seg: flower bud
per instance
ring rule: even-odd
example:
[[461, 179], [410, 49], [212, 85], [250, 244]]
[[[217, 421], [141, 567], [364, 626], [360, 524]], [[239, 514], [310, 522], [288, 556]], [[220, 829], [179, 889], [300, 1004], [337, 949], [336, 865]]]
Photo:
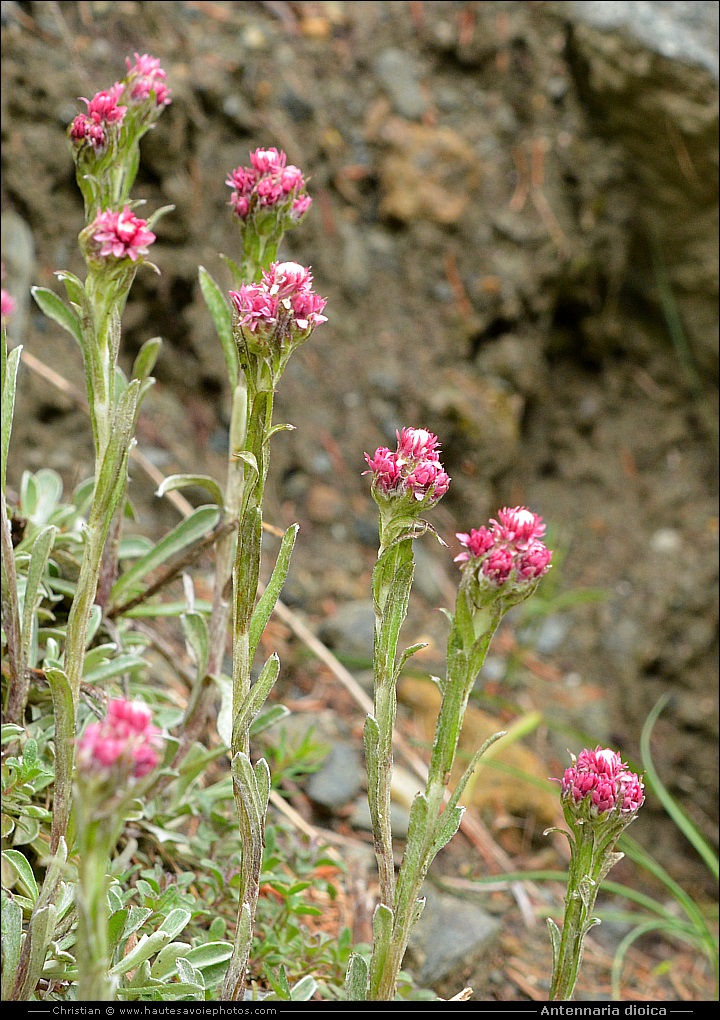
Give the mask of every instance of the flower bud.
[[447, 491], [450, 481], [439, 459], [439, 443], [435, 435], [423, 429], [404, 428], [396, 433], [397, 441], [396, 451], [392, 452], [387, 448], [379, 446], [372, 458], [365, 452], [366, 460], [372, 475], [373, 494], [377, 502], [382, 504], [398, 498], [407, 497], [426, 506], [434, 505]]
[[570, 811], [588, 812], [593, 818], [608, 811], [622, 816], [635, 814], [644, 803], [644, 786], [638, 776], [630, 771], [619, 755], [610, 749], [603, 749], [599, 746], [593, 751], [585, 749], [565, 772], [561, 784], [563, 802]]

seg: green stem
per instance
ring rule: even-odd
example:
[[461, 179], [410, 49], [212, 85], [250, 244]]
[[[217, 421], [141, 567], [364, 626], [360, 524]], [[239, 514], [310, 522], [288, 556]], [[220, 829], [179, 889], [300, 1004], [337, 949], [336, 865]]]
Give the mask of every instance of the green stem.
[[380, 1001], [392, 1001], [396, 993], [398, 978], [411, 933], [420, 912], [419, 896], [431, 864], [440, 847], [437, 843], [437, 833], [441, 822], [446, 791], [454, 765], [460, 733], [470, 693], [484, 661], [489, 645], [502, 616], [502, 609], [498, 604], [484, 611], [476, 610], [468, 621], [462, 618], [460, 600], [465, 597], [462, 590], [458, 597], [458, 609], [448, 643], [448, 676], [444, 685], [442, 702], [437, 722], [424, 798], [424, 822], [416, 827], [411, 824], [394, 897], [392, 931], [382, 968], [375, 968], [375, 977], [370, 989], [370, 998]]
[[569, 874], [565, 913], [559, 947], [554, 964], [549, 997], [550, 1001], [566, 1001], [571, 999], [581, 965], [585, 939], [599, 886], [604, 853], [598, 850], [591, 825], [585, 825], [571, 845], [572, 855]]
[[110, 854], [114, 841], [106, 830], [110, 824], [108, 819], [80, 826], [82, 845], [79, 857], [79, 882], [76, 894], [78, 920], [77, 939], [78, 979], [78, 1001], [113, 1001], [115, 997], [114, 983], [108, 972], [111, 964], [108, 937], [108, 925], [109, 917], [107, 895], [108, 882], [107, 869]]
[[16, 569], [10, 521], [8, 515], [4, 491], [0, 490], [0, 516], [2, 564], [2, 605], [3, 625], [5, 630], [10, 679], [7, 709], [7, 721], [19, 723], [23, 716], [28, 694], [28, 679], [24, 657], [20, 621]]
[[[250, 625], [258, 591], [261, 553], [262, 503], [268, 467], [269, 439], [272, 426], [273, 383], [266, 365], [258, 359], [253, 372], [246, 370], [248, 382], [248, 416], [247, 433], [239, 460], [243, 469], [238, 536], [233, 574], [233, 721], [237, 718], [249, 696], [251, 688], [252, 651], [250, 641]], [[257, 828], [242, 792], [235, 781], [234, 793], [242, 843], [241, 880], [238, 917], [238, 933], [243, 932], [243, 938], [236, 938], [223, 996], [237, 1001], [243, 997], [245, 977], [251, 948], [254, 921], [259, 891], [264, 839], [264, 822]], [[232, 757], [240, 753], [249, 756], [249, 725], [238, 730], [233, 726]]]

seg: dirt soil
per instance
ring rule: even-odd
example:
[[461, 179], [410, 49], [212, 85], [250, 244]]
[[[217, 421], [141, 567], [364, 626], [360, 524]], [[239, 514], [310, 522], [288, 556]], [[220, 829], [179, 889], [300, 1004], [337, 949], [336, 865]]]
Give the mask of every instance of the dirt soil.
[[[312, 265], [329, 320], [293, 358], [277, 398], [277, 418], [297, 428], [274, 439], [267, 518], [278, 525], [302, 524], [286, 601], [315, 625], [348, 602], [367, 598], [376, 544], [375, 514], [363, 469], [363, 452], [392, 442], [395, 429], [410, 424], [437, 432], [453, 485], [432, 519], [451, 548], [425, 542], [422, 575], [408, 630], [431, 635], [440, 669], [443, 627], [435, 606], [450, 603], [456, 573], [454, 532], [480, 526], [501, 505], [527, 504], [546, 517], [558, 555], [542, 617], [515, 616], [488, 678], [481, 706], [507, 720], [520, 709], [545, 711], [547, 723], [530, 742], [550, 775], [585, 741], [616, 746], [639, 767], [639, 731], [660, 695], [671, 693], [653, 742], [656, 767], [706, 838], [717, 839], [717, 613], [716, 392], [706, 373], [675, 347], [657, 304], [635, 286], [638, 266], [652, 262], [638, 224], [642, 210], [632, 162], [618, 140], [600, 131], [560, 5], [544, 3], [367, 3], [3, 3], [2, 202], [30, 227], [36, 251], [29, 282], [54, 287], [54, 269], [82, 270], [73, 240], [82, 224], [82, 206], [64, 136], [80, 95], [89, 96], [121, 76], [125, 54], [151, 52], [163, 60], [174, 101], [143, 145], [143, 161], [134, 192], [153, 208], [172, 202], [177, 209], [160, 222], [153, 257], [163, 274], [140, 273], [125, 318], [128, 360], [146, 338], [160, 333], [166, 342], [140, 429], [140, 447], [164, 473], [202, 469], [222, 475], [229, 412], [223, 358], [197, 285], [198, 263], [227, 283], [219, 252], [238, 256], [238, 236], [229, 214], [225, 176], [257, 146], [277, 145], [312, 178], [313, 212], [286, 241], [285, 256]], [[22, 469], [55, 466], [70, 484], [90, 469], [89, 427], [72, 400], [25, 371], [9, 473], [16, 486]], [[29, 351], [81, 386], [80, 368], [72, 343], [28, 305], [17, 326]], [[652, 797], [633, 834], [676, 872], [704, 880], [682, 839]], [[144, 528], [165, 527], [177, 519], [136, 470], [133, 485]], [[301, 693], [289, 648], [283, 696]], [[602, 589], [599, 601], [584, 600], [586, 589]]]

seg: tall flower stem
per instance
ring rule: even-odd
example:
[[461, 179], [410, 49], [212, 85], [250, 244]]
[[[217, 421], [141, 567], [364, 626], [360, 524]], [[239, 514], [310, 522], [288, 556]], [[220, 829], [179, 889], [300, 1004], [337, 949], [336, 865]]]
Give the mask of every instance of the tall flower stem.
[[366, 724], [366, 758], [370, 765], [368, 777], [368, 798], [380, 880], [381, 902], [391, 908], [394, 901], [395, 879], [391, 824], [391, 791], [393, 771], [393, 737], [397, 708], [397, 651], [400, 629], [406, 616], [414, 572], [414, 560], [411, 538], [400, 538], [385, 547], [382, 543], [373, 576], [373, 592], [375, 615], [374, 691], [373, 715]]
[[587, 933], [599, 920], [592, 915], [600, 885], [610, 870], [624, 855], [614, 852], [618, 838], [636, 816], [644, 800], [643, 785], [638, 776], [631, 772], [616, 752], [598, 747], [593, 751], [584, 750], [565, 773], [562, 782], [563, 811], [570, 831], [558, 830], [568, 838], [571, 851], [562, 935], [552, 919], [548, 919], [553, 953], [553, 969], [549, 998], [551, 1002], [571, 1000], [579, 972]]
[[276, 430], [272, 422], [275, 389], [295, 346], [305, 341], [316, 324], [325, 320], [321, 313], [325, 302], [311, 291], [312, 276], [307, 269], [294, 263], [281, 263], [263, 271], [260, 283], [242, 284], [239, 292], [229, 292], [235, 309], [234, 335], [237, 346], [238, 366], [245, 375], [246, 406], [238, 396], [231, 452], [231, 472], [236, 472], [232, 497], [237, 503], [238, 529], [232, 578], [233, 588], [232, 636], [233, 640], [231, 770], [242, 845], [239, 909], [234, 949], [223, 986], [222, 999], [237, 1000], [243, 997], [259, 890], [264, 841], [265, 818], [270, 790], [269, 768], [262, 758], [254, 766], [250, 760], [250, 727], [280, 673], [278, 656], [271, 654], [254, 685], [250, 674], [260, 638], [284, 583], [298, 526], [294, 525], [285, 533], [268, 586], [258, 601], [263, 520], [263, 499], [269, 463], [270, 438]]
[[398, 978], [411, 933], [421, 914], [424, 903], [419, 897], [430, 866], [440, 849], [452, 838], [460, 824], [463, 810], [457, 803], [480, 755], [476, 755], [443, 811], [447, 789], [454, 766], [459, 738], [469, 696], [483, 663], [491, 640], [502, 614], [498, 611], [484, 614], [469, 631], [463, 618], [462, 605], [466, 593], [461, 589], [448, 645], [448, 677], [441, 685], [442, 699], [438, 716], [425, 792], [417, 796], [412, 806], [406, 846], [394, 897], [392, 926], [388, 943], [375, 967], [371, 961], [369, 996], [371, 1000], [390, 1001], [395, 997]]

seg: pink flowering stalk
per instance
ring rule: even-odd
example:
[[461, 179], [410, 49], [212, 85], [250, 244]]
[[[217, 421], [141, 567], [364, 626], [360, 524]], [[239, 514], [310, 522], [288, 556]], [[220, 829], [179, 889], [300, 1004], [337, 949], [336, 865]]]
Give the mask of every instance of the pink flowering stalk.
[[171, 102], [171, 94], [166, 82], [166, 73], [160, 65], [159, 59], [146, 54], [135, 53], [134, 60], [126, 58], [127, 74], [123, 79], [89, 99], [81, 98], [88, 110], [75, 116], [67, 132], [75, 162], [78, 185], [83, 194], [88, 220], [98, 212], [111, 208], [118, 209], [126, 202], [137, 170], [139, 155], [138, 145], [141, 138], [154, 124], [163, 111]]
[[78, 882], [76, 888], [77, 928], [78, 999], [82, 1001], [112, 1001], [116, 996], [117, 980], [111, 973], [111, 951], [109, 935], [108, 880], [109, 861], [132, 803], [147, 788], [150, 776], [160, 764], [164, 746], [162, 731], [152, 723], [152, 712], [143, 702], [118, 699], [109, 702], [105, 718], [89, 724], [77, 742], [76, 759], [75, 808], [77, 818]]
[[412, 805], [404, 857], [396, 882], [392, 850], [389, 786], [392, 764], [392, 725], [394, 721], [394, 685], [404, 662], [419, 646], [412, 646], [396, 661], [397, 637], [407, 608], [412, 580], [412, 508], [433, 504], [447, 489], [449, 480], [439, 460], [437, 437], [422, 429], [404, 429], [397, 434], [398, 444], [395, 452], [382, 447], [366, 459], [373, 476], [373, 494], [381, 510], [381, 549], [373, 577], [373, 596], [376, 612], [374, 712], [366, 721], [365, 738], [369, 799], [380, 878], [381, 902], [376, 911], [372, 958], [367, 974], [358, 956], [352, 959], [348, 982], [355, 991], [365, 989], [366, 1000], [392, 1002], [409, 937], [422, 909], [421, 888], [434, 857], [458, 830], [463, 812], [459, 799], [485, 748], [502, 734], [497, 734], [478, 750], [444, 806], [448, 785], [454, 771], [460, 734], [470, 694], [478, 679], [491, 639], [506, 609], [530, 595], [549, 566], [551, 555], [541, 540], [546, 528], [540, 517], [524, 507], [502, 509], [489, 526], [457, 535], [464, 549], [457, 558], [463, 571], [455, 608], [448, 640], [446, 679], [436, 679], [442, 696], [425, 788]]
[[[371, 582], [375, 615], [373, 712], [366, 719], [364, 736], [368, 784], [368, 798], [380, 884], [381, 901], [376, 916], [383, 917], [382, 936], [375, 939], [369, 975], [359, 957], [352, 958], [351, 973], [359, 969], [359, 978], [351, 980], [347, 990], [350, 998], [392, 1000], [402, 958], [412, 926], [418, 915], [414, 897], [405, 895], [400, 903], [396, 888], [391, 819], [391, 793], [393, 773], [393, 736], [397, 707], [397, 684], [404, 662], [423, 645], [415, 645], [398, 654], [400, 632], [407, 613], [414, 574], [413, 541], [434, 528], [419, 516], [438, 502], [448, 490], [450, 480], [440, 460], [440, 443], [434, 434], [424, 429], [406, 427], [396, 432], [397, 449], [378, 448], [372, 457], [365, 452], [374, 498], [379, 510], [380, 547]], [[417, 868], [426, 866], [417, 847], [408, 850], [404, 875], [411, 871], [414, 880], [419, 880]], [[427, 826], [412, 826], [413, 836], [427, 837], [434, 821], [427, 817]]]
[[317, 325], [328, 320], [322, 313], [327, 302], [312, 290], [313, 277], [310, 270], [294, 262], [273, 263], [262, 274], [261, 282], [241, 285], [239, 290], [228, 292], [235, 313], [238, 342], [270, 363], [277, 379], [284, 368], [290, 353], [307, 340]]
[[478, 607], [499, 598], [507, 607], [529, 597], [540, 579], [550, 569], [552, 554], [542, 541], [546, 526], [541, 517], [525, 507], [506, 508], [499, 510], [497, 520], [491, 519], [489, 528], [484, 526], [456, 536], [464, 550], [454, 558], [462, 565], [464, 580], [471, 588]]
[[129, 207], [125, 206], [120, 212], [108, 210], [98, 214], [88, 230], [92, 246], [91, 251], [94, 257], [100, 259], [112, 258], [117, 259], [129, 259], [134, 263], [149, 253], [149, 247], [156, 239], [156, 235], [148, 228], [147, 221], [135, 216]]
[[306, 190], [306, 179], [299, 168], [287, 162], [286, 154], [275, 147], [258, 149], [250, 153], [250, 166], [240, 166], [229, 173], [226, 182], [231, 189], [230, 206], [242, 229], [244, 252], [244, 269], [236, 272], [239, 280], [242, 276], [256, 279], [262, 268], [275, 259], [278, 246], [285, 231], [300, 223], [313, 202]]
[[[125, 379], [118, 363], [121, 334], [121, 318], [138, 266], [144, 263], [156, 236], [152, 228], [162, 209], [146, 220], [135, 215], [129, 193], [139, 165], [139, 140], [166, 105], [157, 106], [166, 77], [155, 57], [137, 55], [126, 78], [84, 100], [87, 110], [75, 117], [69, 128], [70, 147], [76, 167], [76, 178], [85, 202], [85, 226], [78, 237], [87, 272], [84, 280], [66, 271], [57, 274], [66, 286], [67, 303], [45, 288], [32, 288], [39, 307], [70, 332], [81, 347], [95, 451], [95, 483], [77, 589], [68, 618], [63, 667], [73, 700], [76, 727], [88, 627], [105, 555], [105, 576], [109, 579], [116, 575], [116, 545], [105, 546], [116, 513], [124, 504], [127, 481], [127, 465], [140, 401], [152, 383], [150, 376], [160, 346], [157, 338], [148, 342], [140, 358], [137, 378]], [[51, 852], [55, 853], [68, 828], [72, 790], [72, 754], [66, 753], [56, 771]], [[131, 94], [140, 79], [149, 79], [159, 87], [149, 91], [145, 100]]]
[[594, 750], [583, 750], [560, 780], [563, 811], [570, 831], [560, 830], [569, 840], [571, 852], [565, 913], [562, 934], [552, 920], [548, 919], [553, 952], [553, 971], [549, 1000], [569, 1000], [572, 996], [581, 963], [585, 938], [591, 927], [601, 922], [591, 915], [600, 885], [610, 870], [624, 855], [615, 851], [617, 840], [626, 827], [634, 820], [644, 801], [644, 786], [639, 776], [632, 772], [617, 752], [597, 746]]
[[[285, 533], [267, 589], [258, 601], [264, 488], [268, 469], [271, 437], [280, 427], [272, 424], [275, 389], [293, 351], [308, 339], [316, 327], [325, 322], [325, 299], [314, 292], [311, 270], [295, 262], [277, 260], [276, 253], [286, 229], [296, 223], [311, 204], [300, 169], [288, 164], [285, 154], [272, 147], [251, 152], [250, 167], [237, 167], [226, 180], [232, 190], [231, 207], [241, 228], [243, 255], [241, 267], [225, 257], [235, 282], [227, 297], [205, 269], [200, 269], [200, 284], [224, 350], [232, 396], [228, 469], [224, 502], [224, 514], [238, 526], [217, 544], [213, 604], [209, 630], [208, 674], [222, 673], [228, 620], [231, 610], [233, 646], [231, 764], [239, 829], [243, 847], [235, 944], [223, 985], [222, 1000], [243, 1000], [260, 884], [265, 818], [270, 781], [266, 761], [250, 762], [250, 723], [275, 682], [279, 668], [278, 656], [272, 655], [254, 683], [252, 669], [260, 638], [284, 583], [298, 526], [293, 524]], [[199, 733], [213, 702], [201, 696], [187, 721], [187, 733]]]

